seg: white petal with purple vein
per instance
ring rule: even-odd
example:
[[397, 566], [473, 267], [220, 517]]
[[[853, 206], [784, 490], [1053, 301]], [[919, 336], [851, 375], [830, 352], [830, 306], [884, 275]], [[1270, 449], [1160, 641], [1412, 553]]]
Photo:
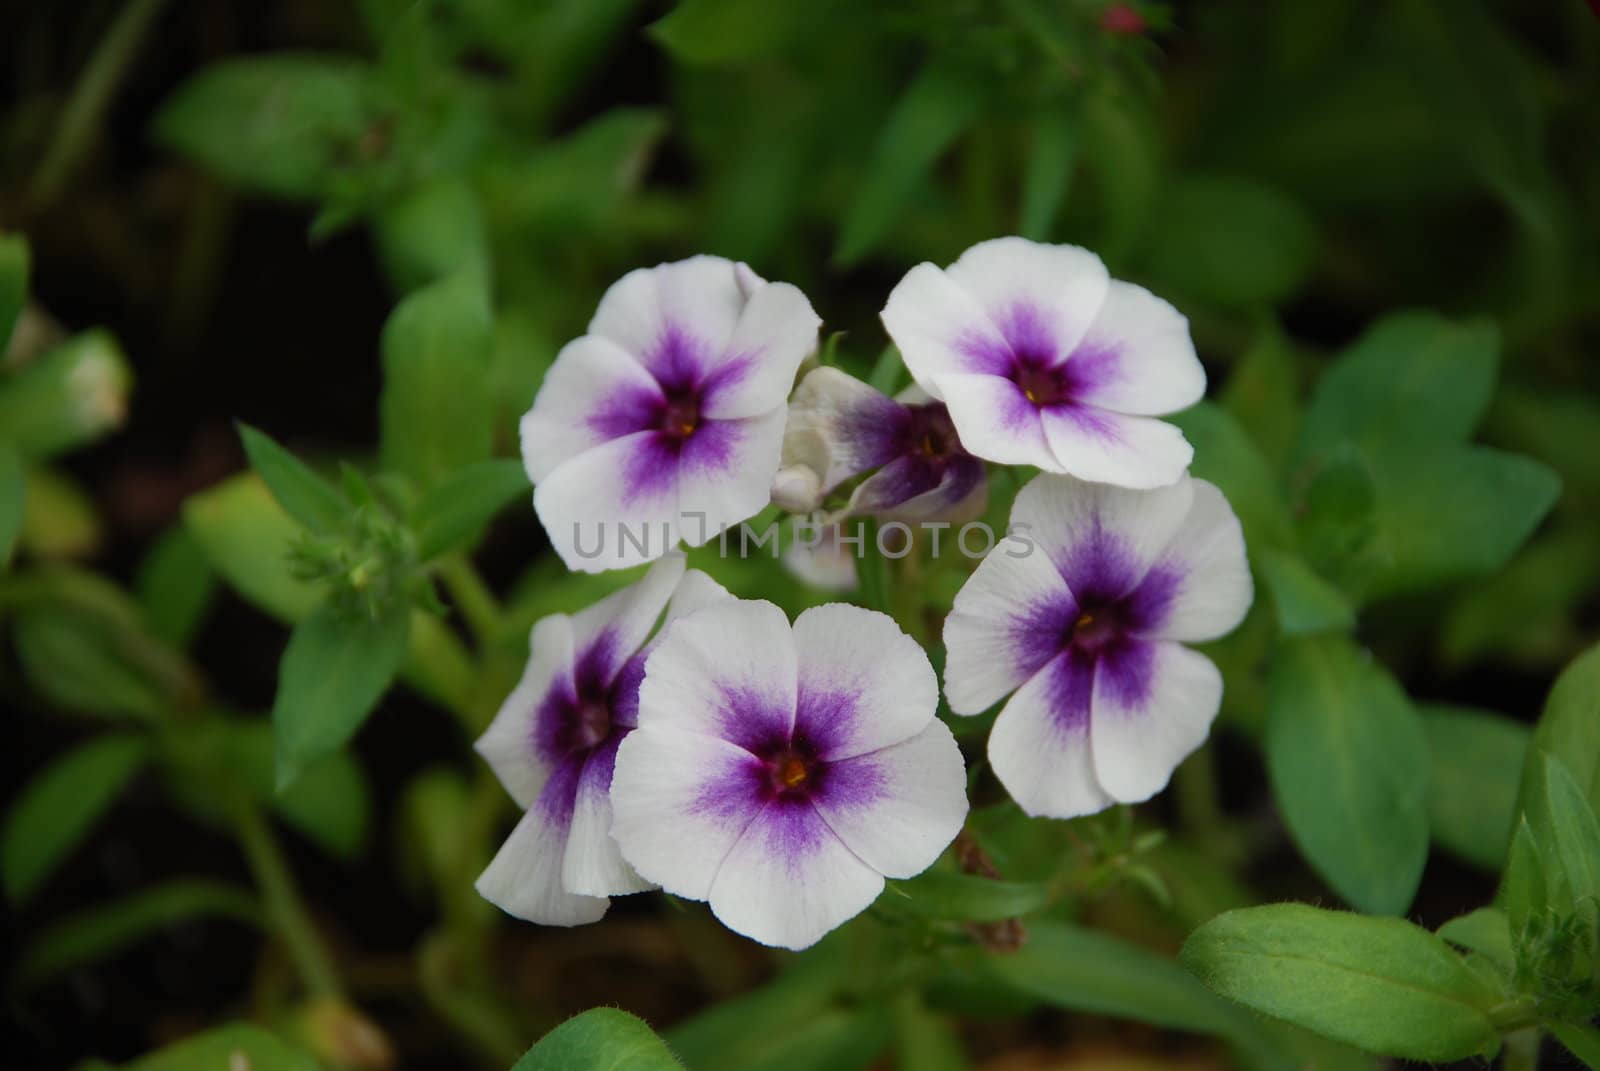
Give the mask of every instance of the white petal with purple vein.
[[656, 432], [640, 432], [591, 449], [557, 467], [535, 488], [534, 507], [554, 548], [570, 570], [592, 573], [635, 565], [657, 558], [677, 544], [679, 536], [677, 470], [661, 456]]
[[1106, 299], [1085, 338], [1083, 348], [1114, 353], [1100, 382], [1082, 396], [1083, 401], [1127, 414], [1158, 415], [1179, 411], [1199, 401], [1205, 392], [1206, 376], [1190, 338], [1188, 320], [1169, 303], [1134, 284], [1112, 280]]
[[520, 681], [501, 706], [493, 721], [474, 745], [519, 807], [526, 808], [534, 803], [550, 774], [533, 745], [535, 713], [545, 698], [558, 685], [566, 693], [571, 693], [574, 651], [570, 618], [560, 614], [547, 616], [534, 625], [530, 635], [530, 657]]
[[1000, 542], [982, 561], [957, 594], [943, 632], [946, 649], [945, 694], [955, 714], [978, 715], [1019, 686], [1062, 649], [1065, 642], [1065, 631], [1052, 632], [1050, 609], [1070, 603], [1071, 594], [1045, 548], [1029, 541], [1040, 537], [1031, 531], [1026, 539], [1013, 535]]
[[1094, 676], [1090, 662], [1066, 653], [1039, 671], [1011, 697], [998, 716], [989, 737], [988, 756], [997, 777], [1022, 809], [1029, 815], [1068, 818], [1095, 813], [1115, 802], [1096, 779], [1090, 743], [1090, 708]]
[[1193, 489], [1188, 479], [1155, 491], [1141, 491], [1053, 476], [1040, 476], [1029, 482], [1017, 495], [1011, 518], [1013, 524], [1027, 524], [1030, 535], [1062, 571], [1068, 586], [1091, 579], [1106, 587], [1102, 576], [1115, 572], [1115, 586], [1127, 589], [1138, 583], [1171, 542], [1192, 503]]
[[937, 379], [947, 375], [980, 372], [992, 374], [1000, 370], [984, 355], [1008, 352], [1006, 343], [997, 326], [974, 297], [933, 264], [924, 263], [912, 268], [894, 288], [880, 316], [913, 378], [935, 399], [945, 399]]
[[570, 892], [592, 896], [622, 895], [651, 888], [623, 858], [619, 846], [612, 836], [613, 810], [609, 795], [618, 740], [614, 739], [596, 750], [585, 762], [576, 793], [569, 834], [561, 866], [561, 884]]
[[511, 915], [543, 925], [572, 926], [598, 921], [606, 912], [610, 902], [607, 898], [576, 895], [562, 888], [562, 861], [566, 848], [567, 834], [566, 825], [551, 822], [541, 807], [533, 807], [524, 815], [476, 883], [478, 893]]
[[964, 448], [973, 455], [1004, 464], [1030, 465], [1049, 471], [1059, 470], [1060, 465], [1046, 438], [1040, 411], [1011, 380], [989, 375], [945, 374], [936, 380]]
[[640, 696], [639, 725], [700, 734], [737, 741], [775, 733], [786, 734], [793, 723], [796, 691], [796, 653], [793, 635], [783, 610], [765, 601], [728, 600], [690, 615], [675, 623], [648, 659]]
[[796, 733], [804, 733], [824, 760], [844, 759], [906, 740], [928, 725], [937, 708], [939, 685], [923, 648], [885, 614], [844, 603], [809, 608], [796, 619], [793, 629], [799, 686]]
[[1146, 645], [1150, 652], [1119, 672], [1105, 666], [1097, 676], [1094, 693], [1091, 736], [1096, 774], [1102, 786], [1120, 802], [1144, 801], [1165, 787], [1178, 764], [1203, 743], [1220, 706], [1223, 684], [1219, 671], [1209, 659], [1178, 644], [1163, 642]]
[[722, 354], [747, 300], [734, 262], [711, 256], [697, 256], [684, 260], [629, 272], [606, 291], [589, 326], [589, 333], [608, 337], [637, 358], [652, 352], [671, 328], [688, 329], [711, 356]]
[[692, 899], [707, 900], [719, 866], [762, 805], [757, 789], [759, 772], [751, 767], [759, 761], [745, 751], [715, 737], [670, 729], [642, 728], [627, 735], [620, 745], [612, 784], [613, 834], [624, 856], [644, 879], [656, 883], [670, 893]]
[[1176, 589], [1165, 621], [1153, 632], [1161, 638], [1197, 642], [1212, 640], [1229, 633], [1243, 621], [1253, 600], [1253, 587], [1241, 525], [1221, 491], [1206, 480], [1193, 479], [1194, 499], [1186, 518], [1163, 555], [1157, 568], [1170, 569], [1176, 578]]
[[744, 309], [727, 345], [726, 362], [719, 367], [715, 385], [709, 393], [703, 409], [707, 416], [720, 419], [757, 416], [784, 406], [801, 362], [815, 350], [820, 319], [802, 292], [788, 283], [770, 283], [755, 290]]
[[621, 393], [631, 391], [650, 396], [659, 395], [659, 387], [647, 371], [631, 356], [612, 341], [594, 336], [585, 336], [566, 344], [546, 374], [532, 408], [520, 420], [521, 453], [526, 469], [534, 482], [543, 481], [557, 466], [584, 451], [617, 436], [602, 419], [608, 407]]
[[683, 445], [677, 476], [680, 535], [689, 546], [698, 546], [718, 538], [721, 531], [760, 512], [769, 502], [773, 478], [779, 467], [784, 431], [785, 411], [781, 406], [763, 415], [743, 419], [706, 421]]
[[1039, 243], [1018, 237], [1004, 237], [975, 244], [945, 271], [951, 280], [977, 298], [978, 303], [1004, 330], [1006, 317], [1021, 305], [1042, 317], [1060, 359], [1070, 352], [1082, 338], [1106, 299], [1109, 276], [1099, 257], [1082, 247]]
[[1055, 461], [1048, 470], [1067, 473], [1082, 479], [1138, 489], [1148, 489], [1168, 486], [1182, 478], [1193, 456], [1193, 449], [1176, 426], [1150, 417], [1132, 416], [1090, 406], [1057, 406], [1041, 409], [1043, 428]]
[[790, 804], [775, 802], [762, 811], [744, 832], [725, 859], [713, 883], [709, 899], [714, 914], [730, 928], [764, 944], [793, 949], [809, 947], [829, 931], [868, 907], [883, 889], [884, 877], [853, 855], [808, 803]]
[[[930, 866], [957, 835], [968, 812], [964, 761], [949, 727], [936, 719], [914, 737], [886, 748], [828, 765], [826, 783], [814, 799], [815, 806], [841, 841], [859, 858], [889, 878], [910, 878]], [[844, 791], [830, 791], [838, 783]]]

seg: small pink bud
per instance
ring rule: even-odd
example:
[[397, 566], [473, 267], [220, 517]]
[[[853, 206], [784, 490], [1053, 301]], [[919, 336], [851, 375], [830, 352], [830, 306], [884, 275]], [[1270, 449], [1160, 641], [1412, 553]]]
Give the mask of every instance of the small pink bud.
[[1100, 27], [1107, 32], [1115, 35], [1130, 36], [1142, 34], [1147, 28], [1147, 23], [1143, 15], [1130, 4], [1119, 2], [1110, 4], [1102, 13], [1099, 23]]

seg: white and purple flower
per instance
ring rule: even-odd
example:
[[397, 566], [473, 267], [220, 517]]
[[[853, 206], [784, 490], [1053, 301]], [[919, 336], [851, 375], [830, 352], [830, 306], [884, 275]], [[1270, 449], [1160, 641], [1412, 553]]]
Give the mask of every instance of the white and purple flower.
[[987, 498], [983, 463], [963, 448], [946, 407], [914, 387], [898, 399], [889, 398], [871, 386], [835, 368], [823, 367], [808, 373], [791, 398], [782, 464], [773, 498], [796, 512], [817, 508], [825, 495], [846, 481], [867, 472], [873, 473], [854, 489], [841, 515], [862, 514], [915, 521], [936, 519], [967, 520], [981, 513]]
[[893, 290], [881, 317], [914, 378], [933, 398], [944, 402], [966, 449], [983, 458], [1135, 489], [1170, 485], [1184, 475], [1193, 450], [1175, 426], [1152, 418], [1185, 409], [1203, 396], [1206, 377], [1189, 338], [1187, 319], [1168, 303], [1133, 284], [1112, 280], [1097, 255], [1076, 246], [1042, 244], [1011, 236], [979, 243], [943, 271], [928, 262], [913, 268]]
[[556, 614], [541, 619], [532, 631], [526, 672], [476, 746], [525, 814], [476, 884], [481, 895], [511, 914], [541, 924], [569, 926], [596, 921], [607, 911], [608, 897], [651, 888], [624, 860], [610, 834], [612, 815], [609, 794], [617, 748], [637, 723], [638, 696], [646, 659], [655, 641], [646, 642], [665, 611], [665, 623], [731, 596], [706, 574], [686, 569], [683, 555], [673, 554], [654, 564], [641, 580], [574, 615]]
[[702, 256], [628, 273], [605, 293], [586, 334], [562, 348], [521, 428], [522, 457], [535, 487], [535, 508], [553, 545], [569, 568], [593, 573], [658, 558], [681, 540], [697, 547], [726, 526], [750, 517], [766, 505], [780, 458], [787, 398], [801, 361], [814, 350], [820, 321], [802, 292], [787, 284], [765, 282], [744, 266], [716, 257]]
[[935, 718], [937, 684], [927, 656], [888, 616], [840, 603], [803, 612], [791, 628], [782, 611], [768, 602], [725, 601], [677, 622], [648, 660], [639, 703], [639, 727], [621, 744], [612, 787], [613, 834], [639, 874], [677, 896], [706, 901], [723, 924], [764, 944], [804, 948], [869, 905], [884, 887], [884, 879], [912, 877], [932, 864], [957, 833], [967, 812], [963, 760], [949, 729]]
[[1010, 694], [991, 731], [987, 755], [998, 778], [1027, 814], [1065, 818], [1094, 813], [1116, 802], [1140, 802], [1164, 788], [1177, 765], [1204, 741], [1221, 702], [1222, 678], [1213, 662], [1181, 644], [1218, 638], [1236, 627], [1250, 608], [1253, 591], [1240, 524], [1220, 491], [1209, 482], [1185, 477], [1170, 487], [1140, 492], [1054, 476], [1038, 476], [1018, 493], [1011, 519], [1016, 534], [996, 545], [958, 594], [945, 626], [945, 695], [956, 714], [976, 715]]

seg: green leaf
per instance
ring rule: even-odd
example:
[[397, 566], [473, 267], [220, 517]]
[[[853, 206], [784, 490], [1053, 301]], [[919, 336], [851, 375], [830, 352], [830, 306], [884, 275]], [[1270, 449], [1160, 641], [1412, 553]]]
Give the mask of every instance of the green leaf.
[[1028, 941], [1017, 952], [991, 958], [989, 968], [1006, 985], [1060, 1007], [1221, 1037], [1233, 1044], [1246, 1067], [1276, 1067], [1285, 1062], [1276, 1045], [1251, 1018], [1210, 993], [1174, 961], [1103, 933], [1055, 922], [1030, 923]]
[[1344, 443], [1321, 460], [1297, 504], [1295, 529], [1300, 549], [1308, 565], [1346, 591], [1358, 590], [1384, 563], [1377, 548], [1376, 489], [1370, 465], [1356, 448]]
[[1365, 586], [1365, 596], [1374, 599], [1422, 591], [1497, 572], [1522, 545], [1554, 505], [1561, 486], [1553, 470], [1532, 459], [1481, 447], [1447, 446], [1413, 455], [1393, 454], [1373, 469], [1375, 492], [1374, 518], [1378, 529], [1374, 545], [1384, 565]]
[[922, 918], [985, 922], [998, 921], [1030, 914], [1047, 907], [1051, 899], [1050, 887], [1044, 882], [1013, 882], [954, 872], [930, 870], [912, 880], [891, 882], [877, 903], [881, 908]]
[[0, 371], [0, 427], [14, 447], [26, 458], [46, 458], [93, 441], [124, 423], [132, 381], [131, 369], [115, 339], [108, 332], [96, 329], [77, 334], [13, 372]]
[[953, 67], [930, 64], [924, 67], [899, 99], [884, 126], [863, 179], [846, 214], [833, 257], [841, 265], [851, 265], [873, 250], [900, 218], [908, 200], [935, 163], [976, 118], [984, 98], [983, 87]]
[[350, 511], [350, 505], [335, 487], [270, 438], [251, 426], [239, 422], [238, 428], [247, 456], [279, 503], [290, 516], [312, 532], [327, 533], [340, 529]]
[[1525, 931], [1530, 920], [1543, 912], [1549, 902], [1544, 877], [1545, 863], [1528, 822], [1524, 819], [1520, 821], [1512, 840], [1503, 880], [1496, 901], [1506, 911], [1513, 934], [1520, 934]]
[[427, 560], [474, 541], [483, 528], [505, 506], [531, 489], [522, 462], [510, 460], [490, 460], [462, 468], [426, 493], [413, 509], [410, 522], [417, 535], [419, 559]]
[[141, 737], [107, 733], [56, 759], [27, 783], [8, 813], [0, 843], [0, 868], [7, 897], [16, 905], [28, 900], [59, 864], [87, 834], [145, 762], [149, 748]]
[[963, 1042], [948, 1019], [930, 1012], [914, 994], [908, 994], [895, 1005], [896, 1041], [896, 1071], [967, 1071], [972, 1065], [967, 1056]]
[[1145, 259], [1146, 270], [1164, 292], [1168, 290], [1219, 306], [1244, 307], [1278, 303], [1301, 288], [1317, 255], [1318, 240], [1314, 220], [1296, 200], [1274, 187], [1241, 176], [1188, 176], [1174, 185], [1163, 199], [1153, 241]]
[[1268, 549], [1257, 552], [1257, 559], [1275, 604], [1281, 631], [1289, 637], [1324, 632], [1347, 632], [1354, 627], [1355, 613], [1349, 602], [1337, 588], [1312, 571], [1302, 559], [1293, 554]]
[[[850, 965], [839, 940], [827, 940], [789, 960], [780, 976], [757, 990], [714, 1005], [672, 1028], [666, 1036], [673, 1050], [692, 1068], [716, 1067], [719, 1071], [787, 1071], [808, 1066], [830, 1071], [826, 1059], [837, 1058], [849, 1067], [865, 1067], [886, 1042], [890, 1023], [880, 1009], [864, 1009], [855, 1017], [833, 1005]], [[865, 1063], [860, 1058], [863, 1048], [870, 1050]]]
[[158, 139], [237, 187], [286, 198], [317, 198], [333, 193], [340, 176], [379, 148], [374, 133], [382, 129], [384, 116], [369, 66], [347, 57], [280, 53], [232, 59], [209, 67], [185, 83], [163, 103], [153, 125]]
[[1539, 847], [1548, 902], [1560, 914], [1568, 914], [1577, 902], [1591, 897], [1600, 903], [1600, 820], [1565, 765], [1554, 755], [1544, 755], [1542, 765], [1538, 767], [1525, 813], [1533, 836]]
[[203, 618], [215, 591], [217, 578], [192, 530], [181, 524], [168, 530], [145, 555], [135, 578], [135, 591], [152, 632], [161, 639], [179, 649], [186, 647]]
[[1523, 788], [1519, 796], [1518, 811], [1528, 810], [1537, 780], [1537, 769], [1547, 755], [1557, 757], [1564, 764], [1595, 810], [1600, 813], [1600, 643], [1588, 649], [1563, 670], [1551, 690], [1534, 733], [1523, 774]]
[[1463, 858], [1487, 870], [1498, 871], [1504, 863], [1515, 820], [1518, 788], [1531, 733], [1524, 725], [1491, 712], [1467, 708], [1436, 705], [1420, 709], [1430, 749], [1428, 804], [1431, 832], [1436, 841]]
[[289, 571], [288, 557], [291, 545], [302, 531], [277, 502], [259, 476], [244, 473], [187, 499], [183, 512], [185, 523], [211, 564], [246, 601], [281, 621], [297, 621], [309, 614], [320, 596], [316, 586], [295, 578]]
[[684, 1067], [644, 1021], [626, 1012], [613, 1008], [594, 1008], [569, 1019], [543, 1037], [514, 1066], [513, 1071], [680, 1071]]
[[792, 0], [778, 0], [753, 6], [740, 0], [683, 0], [666, 16], [651, 25], [648, 32], [678, 60], [693, 64], [725, 64], [748, 61], [780, 50], [795, 37], [820, 25], [831, 3], [797, 3]]
[[382, 339], [384, 386], [380, 401], [382, 467], [406, 475], [425, 488], [465, 465], [485, 460], [490, 456], [493, 402], [488, 393], [488, 372], [492, 339], [491, 318], [481, 274], [468, 270], [413, 293], [398, 306], [385, 326]]
[[1437, 648], [1448, 668], [1458, 669], [1480, 659], [1489, 658], [1542, 672], [1555, 660], [1566, 657], [1571, 648], [1580, 606], [1600, 580], [1600, 557], [1593, 550], [1600, 542], [1600, 516], [1585, 522], [1551, 526], [1547, 534], [1540, 534], [1496, 574], [1463, 590], [1444, 619]]
[[262, 1029], [248, 1023], [235, 1023], [210, 1030], [152, 1053], [124, 1066], [124, 1071], [220, 1071], [247, 1068], [251, 1071], [318, 1071], [318, 1063], [314, 1058]]
[[102, 904], [55, 922], [30, 941], [15, 970], [16, 984], [29, 988], [77, 967], [111, 957], [173, 925], [200, 916], [233, 919], [259, 927], [265, 925], [255, 896], [234, 886], [206, 879], [178, 879]]
[[554, 236], [570, 236], [594, 242], [596, 233], [614, 231], [628, 195], [639, 187], [654, 150], [668, 129], [667, 118], [659, 111], [616, 107], [561, 139], [543, 144], [536, 153], [506, 161], [490, 173], [485, 196], [498, 227], [506, 220], [548, 241]]
[[1213, 403], [1204, 401], [1172, 418], [1195, 449], [1193, 475], [1210, 480], [1220, 488], [1239, 517], [1250, 546], [1287, 546], [1292, 542], [1291, 523], [1287, 505], [1274, 475], [1258, 449], [1231, 414]]
[[1499, 350], [1498, 332], [1490, 321], [1455, 322], [1429, 312], [1404, 312], [1385, 317], [1347, 348], [1319, 379], [1308, 406], [1298, 451], [1301, 459], [1324, 456], [1343, 442], [1353, 442], [1380, 470], [1391, 452], [1466, 441], [1479, 423], [1494, 392]]
[[22, 528], [25, 508], [26, 482], [22, 460], [16, 449], [7, 442], [0, 441], [0, 572], [9, 566], [10, 558], [15, 542]]
[[1407, 910], [1417, 887], [1429, 848], [1426, 800], [1428, 745], [1418, 716], [1394, 679], [1345, 637], [1329, 635], [1288, 640], [1276, 653], [1270, 675], [1266, 743], [1268, 769], [1277, 801], [1296, 844], [1313, 867], [1349, 903], [1372, 914], [1398, 914]]
[[276, 740], [276, 780], [279, 791], [287, 789], [312, 762], [338, 750], [354, 735], [393, 680], [406, 651], [410, 608], [400, 603], [377, 621], [343, 614], [325, 602], [294, 628], [280, 665], [278, 689], [272, 714]]
[[1303, 409], [1295, 353], [1275, 322], [1268, 321], [1233, 369], [1221, 393], [1220, 400], [1254, 442], [1273, 471], [1281, 471], [1287, 462], [1299, 432]]
[[4, 358], [15, 326], [26, 304], [30, 267], [30, 252], [27, 240], [22, 234], [0, 235], [0, 358]]
[[1480, 954], [1508, 974], [1514, 969], [1515, 959], [1508, 919], [1504, 912], [1492, 907], [1485, 907], [1448, 921], [1438, 929], [1438, 935], [1453, 944]]
[[400, 292], [406, 293], [449, 276], [462, 269], [487, 272], [490, 266], [486, 226], [476, 193], [468, 183], [457, 177], [439, 179], [409, 191], [387, 204], [377, 213], [375, 236], [389, 275]]
[[1019, 227], [1019, 235], [1036, 241], [1048, 241], [1069, 187], [1080, 146], [1079, 125], [1075, 115], [1063, 109], [1041, 113], [1033, 123], [1031, 152], [1025, 166]]
[[76, 606], [46, 605], [21, 611], [14, 622], [14, 641], [26, 676], [37, 691], [63, 710], [116, 718], [133, 717], [153, 722], [170, 712], [169, 694], [136, 650], [145, 642], [131, 624]]
[[1500, 1037], [1485, 1011], [1499, 999], [1440, 938], [1404, 920], [1366, 917], [1290, 903], [1227, 911], [1190, 935], [1182, 954], [1183, 962], [1214, 990], [1257, 1011], [1293, 1022], [1329, 1037], [1377, 1053], [1435, 1062], [1494, 1054]]
[[1573, 1023], [1551, 1023], [1549, 1027], [1550, 1032], [1577, 1058], [1592, 1071], [1600, 1071], [1600, 1030], [1593, 1026]]
[[332, 855], [346, 860], [356, 857], [364, 847], [371, 822], [372, 805], [369, 787], [359, 764], [351, 755], [338, 751], [308, 765], [288, 788], [277, 790], [275, 775], [275, 743], [272, 723], [259, 719], [234, 719], [225, 723], [224, 743], [227, 766], [253, 794], [292, 827]]

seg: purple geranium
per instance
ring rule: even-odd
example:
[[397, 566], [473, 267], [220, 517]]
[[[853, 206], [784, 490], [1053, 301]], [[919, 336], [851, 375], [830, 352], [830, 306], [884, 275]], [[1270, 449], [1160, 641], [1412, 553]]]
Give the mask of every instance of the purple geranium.
[[911, 270], [892, 292], [881, 317], [916, 382], [933, 398], [944, 402], [967, 450], [985, 459], [1134, 488], [1162, 487], [1180, 479], [1193, 451], [1176, 427], [1151, 417], [1187, 408], [1202, 397], [1206, 378], [1189, 339], [1187, 320], [1169, 304], [1136, 285], [1110, 280], [1100, 258], [1080, 247], [1047, 245], [1013, 237], [980, 242], [944, 271], [926, 262]]
[[848, 479], [871, 472], [854, 490], [843, 512], [913, 520], [966, 520], [981, 513], [987, 497], [983, 463], [964, 449], [944, 403], [933, 401], [915, 387], [910, 394], [895, 400], [836, 368], [816, 368], [803, 379], [790, 402], [783, 463], [774, 491], [775, 500], [797, 512], [817, 507], [822, 497]]
[[672, 554], [655, 564], [641, 580], [574, 615], [556, 614], [541, 619], [532, 631], [526, 674], [475, 746], [526, 814], [476, 883], [479, 893], [511, 914], [546, 925], [575, 925], [599, 920], [609, 904], [607, 897], [650, 888], [622, 858], [611, 836], [610, 783], [619, 744], [637, 723], [638, 692], [652, 631], [665, 610], [666, 622], [730, 596], [704, 573], [686, 569], [682, 554]]
[[681, 540], [695, 546], [715, 537], [722, 526], [748, 518], [765, 506], [780, 459], [786, 400], [799, 365], [815, 346], [819, 320], [802, 293], [789, 284], [765, 282], [744, 266], [716, 257], [702, 256], [629, 273], [607, 290], [585, 335], [563, 347], [521, 425], [522, 457], [536, 488], [534, 505], [552, 543], [568, 567], [592, 573], [658, 558]]
[[907, 878], [927, 868], [956, 836], [967, 811], [962, 757], [949, 730], [934, 717], [938, 685], [923, 650], [885, 615], [841, 603], [813, 608], [790, 625], [781, 610], [766, 602], [725, 601], [677, 622], [649, 658], [639, 700], [639, 727], [621, 744], [612, 790], [613, 834], [637, 873], [679, 896], [706, 901], [726, 926], [766, 944], [803, 948], [872, 903], [888, 877]]
[[993, 770], [1027, 813], [1066, 818], [1096, 812], [1116, 802], [1138, 802], [1163, 789], [1177, 765], [1204, 741], [1221, 702], [1222, 680], [1213, 662], [1181, 644], [1218, 638], [1239, 625], [1254, 596], [1240, 524], [1220, 491], [1210, 483], [1186, 477], [1170, 487], [1140, 492], [1053, 476], [1040, 476], [1019, 491], [1010, 521], [1017, 534], [996, 545], [958, 594], [945, 626], [945, 695], [956, 714], [978, 714], [1013, 691], [994, 724], [987, 749]]

